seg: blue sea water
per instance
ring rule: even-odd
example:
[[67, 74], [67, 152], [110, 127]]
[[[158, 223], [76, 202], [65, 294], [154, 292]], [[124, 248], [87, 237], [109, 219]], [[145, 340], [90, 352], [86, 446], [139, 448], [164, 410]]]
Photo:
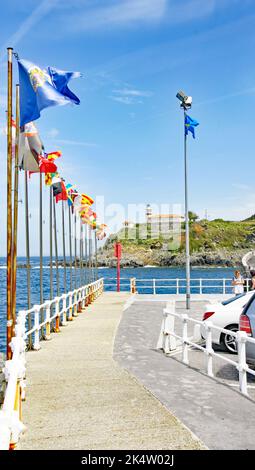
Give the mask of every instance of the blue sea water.
[[[137, 280], [137, 288], [140, 293], [152, 293], [152, 284], [148, 279], [164, 279], [163, 285], [168, 285], [168, 290], [157, 288], [157, 293], [173, 293], [175, 289], [174, 278], [185, 279], [185, 268], [167, 268], [145, 267], [143, 268], [124, 268], [121, 272], [121, 290], [129, 290], [130, 278], [135, 277]], [[191, 269], [192, 287], [191, 291], [194, 293], [198, 292], [199, 281], [195, 281], [196, 278], [204, 278], [204, 285], [213, 284], [205, 279], [215, 279], [214, 285], [222, 286], [221, 278], [232, 278], [233, 274], [233, 269], [227, 268], [195, 268]], [[5, 350], [6, 332], [6, 262], [5, 258], [0, 258], [0, 351]], [[31, 257], [31, 305], [40, 303], [40, 280], [39, 257]], [[17, 311], [23, 309], [27, 309], [27, 284], [26, 269], [22, 268], [17, 270]], [[98, 268], [98, 277], [105, 277], [106, 290], [116, 290], [116, 269], [112, 268]], [[44, 300], [50, 299], [50, 281], [49, 258], [44, 257], [43, 263], [44, 267], [43, 272], [43, 278]], [[64, 291], [64, 269], [59, 267], [60, 289], [62, 294]], [[56, 269], [53, 270], [54, 296], [57, 295], [56, 288]], [[185, 281], [180, 281], [180, 294], [185, 292]], [[80, 285], [80, 271], [77, 269], [76, 277], [77, 287]], [[69, 290], [70, 278], [70, 269], [67, 268], [67, 284]], [[18, 264], [26, 264], [26, 258], [18, 257]], [[89, 274], [85, 269], [84, 279], [89, 279]], [[73, 288], [75, 276], [72, 268]], [[157, 286], [162, 285], [162, 281], [156, 281]], [[143, 279], [149, 281], [138, 281]]]

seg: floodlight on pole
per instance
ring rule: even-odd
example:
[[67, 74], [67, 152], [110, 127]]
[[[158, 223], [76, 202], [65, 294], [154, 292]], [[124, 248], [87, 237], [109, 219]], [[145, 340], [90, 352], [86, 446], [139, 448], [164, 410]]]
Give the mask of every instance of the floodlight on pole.
[[186, 308], [190, 310], [190, 250], [189, 229], [189, 221], [188, 198], [188, 178], [187, 155], [187, 136], [185, 131], [186, 111], [191, 108], [192, 104], [192, 97], [186, 95], [183, 91], [179, 91], [176, 96], [181, 103], [181, 107], [184, 111], [184, 167], [185, 189], [185, 238], [186, 260]]

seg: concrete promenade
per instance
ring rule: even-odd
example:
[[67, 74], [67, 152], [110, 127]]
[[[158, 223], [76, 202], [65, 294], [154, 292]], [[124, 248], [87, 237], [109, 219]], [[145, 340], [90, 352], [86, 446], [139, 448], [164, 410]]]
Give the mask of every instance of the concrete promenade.
[[42, 347], [40, 351], [27, 353], [27, 397], [23, 407], [23, 421], [27, 429], [19, 444], [19, 449], [80, 449], [84, 450], [105, 449], [201, 449], [205, 446], [148, 391], [128, 372], [123, 369], [113, 358], [113, 348], [115, 335], [120, 321], [124, 304], [129, 297], [129, 294], [104, 293], [98, 300], [65, 327], [61, 328], [61, 333], [52, 335], [52, 340], [41, 343]]

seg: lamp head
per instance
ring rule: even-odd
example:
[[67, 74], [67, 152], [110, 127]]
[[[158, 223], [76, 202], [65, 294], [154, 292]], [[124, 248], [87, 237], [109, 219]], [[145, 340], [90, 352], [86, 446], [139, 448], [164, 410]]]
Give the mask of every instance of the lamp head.
[[184, 92], [180, 90], [177, 94], [176, 96], [179, 100], [181, 103], [181, 107], [183, 107], [185, 109], [190, 109], [192, 105], [192, 97], [190, 96], [186, 96]]

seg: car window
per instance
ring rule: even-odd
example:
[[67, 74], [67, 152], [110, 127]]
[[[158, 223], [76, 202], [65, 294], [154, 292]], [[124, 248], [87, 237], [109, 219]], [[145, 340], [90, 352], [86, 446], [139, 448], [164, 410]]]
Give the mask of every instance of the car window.
[[242, 293], [238, 295], [237, 295], [226, 300], [221, 302], [223, 306], [224, 305], [227, 305], [240, 298], [246, 295], [246, 293]]

